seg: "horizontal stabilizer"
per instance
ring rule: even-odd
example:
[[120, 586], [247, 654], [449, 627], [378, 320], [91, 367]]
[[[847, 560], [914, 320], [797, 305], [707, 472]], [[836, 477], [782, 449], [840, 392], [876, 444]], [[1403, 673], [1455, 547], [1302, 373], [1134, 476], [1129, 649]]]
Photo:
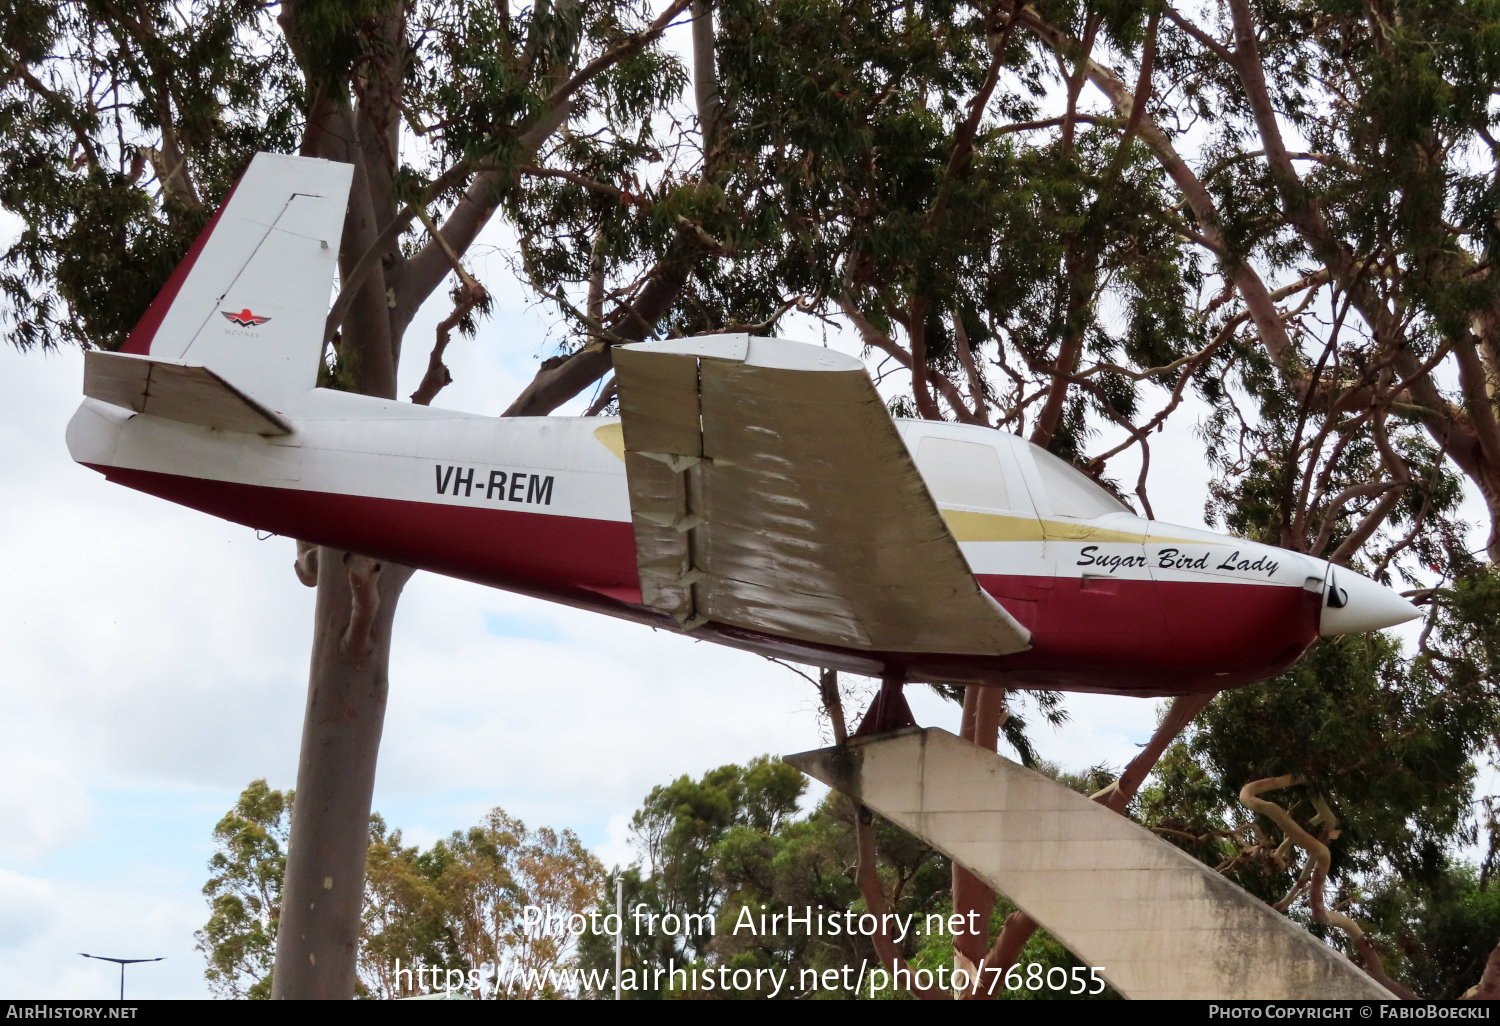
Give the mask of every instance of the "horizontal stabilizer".
[[100, 351], [86, 352], [84, 390], [87, 397], [140, 413], [216, 429], [269, 436], [290, 434], [292, 429], [286, 421], [205, 367], [173, 361]]

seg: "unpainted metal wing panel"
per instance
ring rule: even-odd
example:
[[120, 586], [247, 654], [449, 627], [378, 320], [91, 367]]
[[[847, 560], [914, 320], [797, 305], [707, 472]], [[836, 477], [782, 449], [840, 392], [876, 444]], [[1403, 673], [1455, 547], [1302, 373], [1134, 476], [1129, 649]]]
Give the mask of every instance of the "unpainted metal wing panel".
[[678, 530], [687, 517], [683, 477], [658, 460], [627, 450], [625, 457], [631, 497], [638, 566], [643, 602], [684, 622], [693, 616], [692, 582], [702, 575], [693, 573], [688, 531]]
[[614, 351], [615, 372], [631, 382], [631, 389], [620, 391], [621, 422], [627, 451], [688, 456], [701, 456], [701, 435], [698, 399], [698, 362], [696, 356], [637, 352], [621, 347]]
[[1029, 633], [980, 590], [862, 364], [826, 349], [778, 340], [738, 339], [721, 347], [701, 339], [685, 340], [680, 354], [661, 342], [614, 350], [643, 600], [691, 627], [708, 620], [807, 641], [880, 651], [1005, 654], [1029, 648]]
[[173, 361], [92, 350], [85, 355], [85, 396], [141, 413], [212, 428], [271, 436], [291, 433], [290, 424], [206, 368]]

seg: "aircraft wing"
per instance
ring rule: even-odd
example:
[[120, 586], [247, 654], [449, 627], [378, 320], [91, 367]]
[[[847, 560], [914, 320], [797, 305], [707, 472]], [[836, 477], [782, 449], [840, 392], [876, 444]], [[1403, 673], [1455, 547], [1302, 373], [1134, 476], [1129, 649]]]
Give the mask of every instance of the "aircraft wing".
[[616, 346], [613, 353], [643, 601], [691, 628], [708, 621], [806, 641], [876, 651], [1004, 655], [1030, 648], [1030, 633], [979, 587], [861, 362], [826, 348], [777, 339], [722, 335]]

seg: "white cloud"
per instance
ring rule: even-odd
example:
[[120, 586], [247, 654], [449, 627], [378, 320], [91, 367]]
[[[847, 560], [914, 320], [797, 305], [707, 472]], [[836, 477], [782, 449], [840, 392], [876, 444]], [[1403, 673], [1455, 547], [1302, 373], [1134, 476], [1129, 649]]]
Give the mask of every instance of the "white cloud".
[[595, 854], [607, 869], [627, 867], [637, 860], [639, 854], [631, 844], [630, 824], [631, 816], [626, 813], [618, 813], [610, 817], [607, 827], [607, 840], [593, 849]]
[[[16, 724], [0, 725], [0, 822], [5, 826], [0, 832], [0, 860], [13, 861], [34, 860], [82, 836], [88, 827], [90, 808], [88, 795], [81, 781], [62, 761], [27, 751], [28, 741]], [[0, 898], [0, 915], [5, 902]]]
[[0, 867], [0, 950], [16, 948], [46, 928], [53, 916], [55, 895], [53, 886], [48, 881], [27, 877]]
[[[0, 860], [28, 874], [0, 876], [0, 919], [0, 933], [11, 946], [0, 963], [0, 993], [30, 996], [108, 996], [117, 982], [111, 967], [85, 963], [74, 951], [169, 956], [169, 962], [128, 971], [129, 992], [169, 997], [206, 994], [191, 934], [207, 916], [200, 889], [213, 824], [248, 780], [263, 776], [282, 789], [294, 785], [314, 595], [291, 574], [292, 545], [111, 484], [68, 459], [62, 433], [78, 399], [82, 360], [77, 353], [21, 355], [0, 346], [0, 564], [8, 572], [0, 603]], [[428, 844], [501, 805], [533, 826], [571, 827], [610, 865], [629, 863], [628, 817], [652, 786], [767, 752], [786, 754], [828, 744], [809, 682], [748, 654], [423, 573], [409, 584], [399, 612], [375, 805], [413, 843]], [[481, 269], [503, 312], [474, 342], [458, 341], [448, 352], [456, 383], [440, 397], [443, 404], [497, 414], [523, 385], [547, 330], [494, 254]], [[1069, 695], [1070, 723], [1055, 731], [1038, 720], [1033, 736], [1042, 755], [1068, 767], [1128, 761], [1156, 722], [1156, 701]], [[1159, 511], [1193, 523], [1203, 488], [1192, 438], [1156, 440]], [[435, 321], [446, 311], [425, 310], [408, 336], [402, 394], [415, 387]], [[920, 687], [908, 696], [919, 722], [957, 729], [958, 708]], [[853, 338], [830, 332], [829, 342], [847, 351]]]
[[41, 880], [0, 869], [0, 992], [11, 998], [110, 998], [119, 995], [119, 969], [114, 965], [80, 957], [81, 952], [127, 958], [165, 957], [165, 961], [126, 968], [126, 996], [141, 998], [207, 997], [201, 957], [193, 949], [193, 932], [203, 918], [184, 879], [169, 880], [150, 873], [134, 873], [122, 878], [102, 875], [96, 880]]

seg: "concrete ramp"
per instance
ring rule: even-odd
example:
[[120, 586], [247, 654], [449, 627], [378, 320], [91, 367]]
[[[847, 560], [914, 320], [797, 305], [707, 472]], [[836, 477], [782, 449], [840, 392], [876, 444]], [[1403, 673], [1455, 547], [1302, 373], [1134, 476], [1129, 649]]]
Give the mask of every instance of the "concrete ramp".
[[850, 741], [848, 748], [830, 748], [787, 757], [785, 761], [864, 804], [937, 848], [1014, 902], [1126, 997], [1145, 999], [1392, 999], [1392, 995], [1339, 953], [1234, 884], [1140, 826], [1048, 778], [938, 729], [910, 729]]

